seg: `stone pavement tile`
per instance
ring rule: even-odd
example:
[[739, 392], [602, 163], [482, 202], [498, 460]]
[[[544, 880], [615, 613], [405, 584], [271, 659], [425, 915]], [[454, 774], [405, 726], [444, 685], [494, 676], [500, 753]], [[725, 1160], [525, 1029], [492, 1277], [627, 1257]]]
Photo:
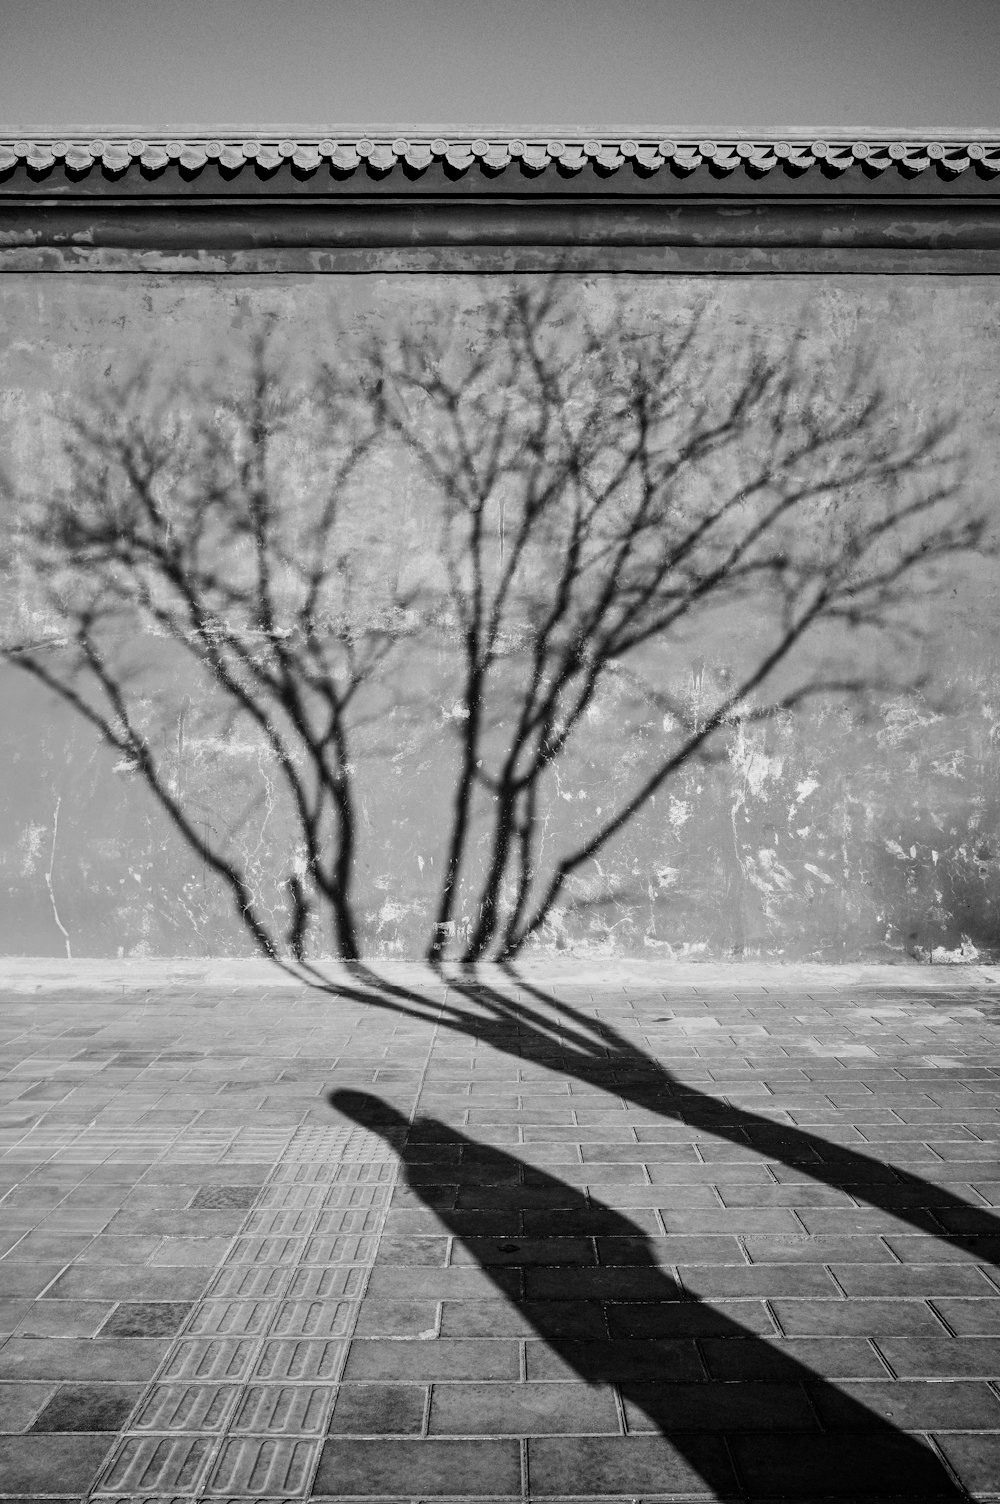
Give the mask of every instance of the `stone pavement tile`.
[[954, 1262], [970, 1261], [980, 1264], [989, 1264], [1000, 1270], [1000, 1238], [975, 1236], [963, 1237], [960, 1242], [947, 1242], [916, 1233], [910, 1236], [888, 1236], [885, 1241], [894, 1253], [903, 1263]]
[[169, 1344], [163, 1340], [140, 1339], [64, 1339], [47, 1337], [39, 1338], [13, 1336], [0, 1349], [0, 1378], [76, 1380], [145, 1380], [157, 1370]]
[[[447, 1236], [417, 1236], [402, 1234], [395, 1236], [387, 1232], [380, 1238], [375, 1263], [402, 1266], [444, 1267], [448, 1260], [449, 1240]], [[470, 1262], [466, 1259], [460, 1262]]]
[[[452, 1206], [461, 1211], [540, 1209], [543, 1214], [560, 1210], [558, 1188], [549, 1186], [503, 1185], [499, 1186], [491, 1184], [482, 1186], [439, 1187], [439, 1195], [434, 1204], [447, 1211]], [[392, 1205], [414, 1205], [415, 1193], [410, 1187], [400, 1184], [394, 1189]], [[564, 1187], [563, 1208], [576, 1212], [580, 1193], [574, 1188]], [[421, 1196], [418, 1204], [423, 1204], [424, 1187], [421, 1187]]]
[[[616, 1144], [595, 1140], [579, 1144], [583, 1164], [597, 1164], [602, 1163], [662, 1165], [671, 1164], [694, 1164], [700, 1162], [693, 1145], [676, 1143]], [[749, 1161], [751, 1156], [744, 1150]]]
[[746, 1333], [757, 1333], [770, 1336], [775, 1335], [774, 1325], [762, 1301], [745, 1300], [716, 1307], [697, 1301], [608, 1304], [605, 1312], [611, 1338], [667, 1337], [698, 1338], [711, 1336], [732, 1337], [734, 1321]]
[[725, 1444], [721, 1439], [693, 1436], [680, 1446], [669, 1437], [655, 1436], [613, 1437], [542, 1437], [528, 1441], [528, 1478], [531, 1498], [579, 1496], [589, 1500], [596, 1496], [675, 1495], [692, 1498], [738, 1497], [739, 1490]]
[[0, 1433], [14, 1433], [26, 1431], [33, 1420], [56, 1391], [54, 1383], [32, 1382], [9, 1382], [0, 1382]]
[[433, 1386], [428, 1426], [430, 1435], [478, 1435], [619, 1434], [620, 1430], [614, 1396], [607, 1385], [596, 1388], [581, 1384], [531, 1382], [479, 1384], [438, 1383]]
[[945, 1208], [940, 1208], [935, 1215], [943, 1228], [950, 1232], [991, 1235], [995, 1236], [1000, 1228], [1000, 1219], [994, 1210], [970, 1208], [952, 1210]]
[[48, 1433], [13, 1437], [0, 1437], [0, 1475], [5, 1493], [31, 1495], [58, 1494], [87, 1495], [113, 1443], [113, 1437], [106, 1433], [86, 1434], [59, 1434]]
[[632, 1383], [622, 1390], [628, 1432], [658, 1431], [667, 1432], [692, 1431], [816, 1431], [819, 1423], [802, 1386], [795, 1383], [767, 1382], [750, 1384], [685, 1383]]
[[81, 1432], [118, 1431], [122, 1429], [143, 1392], [142, 1386], [113, 1383], [99, 1384], [62, 1384], [35, 1419], [30, 1428], [30, 1432]]
[[882, 1378], [886, 1371], [873, 1347], [864, 1339], [848, 1337], [835, 1339], [821, 1338], [747, 1339], [710, 1337], [698, 1344], [712, 1378], [722, 1382], [760, 1380], [779, 1380], [787, 1378], [789, 1360], [806, 1367], [819, 1377], [834, 1380], [845, 1378]]
[[129, 1191], [124, 1197], [116, 1198], [114, 1206], [124, 1211], [169, 1210], [185, 1208], [196, 1190], [195, 1183], [160, 1184], [152, 1182], [148, 1184], [140, 1183]]
[[521, 1497], [520, 1447], [517, 1440], [384, 1440], [353, 1440], [331, 1439], [324, 1443], [312, 1489], [312, 1497], [341, 1497], [404, 1496], [408, 1499], [443, 1496], [472, 1497]]
[[932, 1303], [935, 1310], [957, 1336], [1000, 1336], [1000, 1291], [991, 1298], [984, 1299], [943, 1297], [934, 1299]]
[[[801, 1223], [790, 1208], [733, 1208], [723, 1207], [696, 1209], [666, 1206], [661, 1206], [659, 1210], [668, 1234], [696, 1234], [729, 1233], [735, 1235], [753, 1233], [800, 1233], [808, 1213], [803, 1211]], [[836, 1218], [842, 1214], [838, 1208], [823, 1214]]]
[[14, 1299], [0, 1297], [0, 1335], [10, 1334], [31, 1310], [33, 1302], [27, 1298]]
[[883, 1380], [841, 1381], [835, 1386], [807, 1385], [811, 1401], [823, 1427], [828, 1430], [856, 1429], [862, 1418], [856, 1406], [870, 1413], [874, 1426], [881, 1417], [903, 1430], [966, 1430], [977, 1428], [992, 1430], [1000, 1428], [1000, 1399], [985, 1381]]
[[966, 1489], [978, 1496], [997, 1497], [1000, 1493], [1000, 1433], [976, 1435], [945, 1435], [935, 1438]]
[[[457, 1235], [482, 1236], [508, 1236], [521, 1234], [523, 1220], [529, 1215], [517, 1208], [507, 1208], [498, 1210], [451, 1211], [447, 1223]], [[439, 1210], [429, 1207], [396, 1207], [388, 1212], [385, 1223], [383, 1238], [414, 1238], [419, 1236], [440, 1233], [443, 1225]], [[555, 1222], [560, 1213], [542, 1214], [544, 1226], [539, 1231], [547, 1231], [549, 1219], [553, 1224], [552, 1231], [557, 1234], [559, 1229]]]
[[[521, 1273], [516, 1269], [495, 1269], [488, 1274], [478, 1268], [468, 1267], [449, 1267], [441, 1270], [398, 1268], [391, 1266], [380, 1266], [372, 1270], [368, 1285], [368, 1293], [378, 1297], [422, 1299], [426, 1300], [495, 1298], [498, 1292], [514, 1299], [519, 1298], [522, 1286]], [[528, 1271], [533, 1274], [547, 1271]]]
[[261, 1193], [255, 1185], [220, 1184], [200, 1186], [189, 1204], [193, 1210], [212, 1209], [247, 1209], [253, 1206]]
[[[441, 1337], [531, 1337], [540, 1330], [549, 1336], [599, 1340], [608, 1336], [604, 1308], [599, 1301], [569, 1299], [544, 1302], [509, 1302], [497, 1300], [443, 1302], [441, 1316]], [[361, 1334], [360, 1321], [356, 1333]]]
[[878, 1347], [895, 1374], [902, 1378], [935, 1378], [939, 1379], [969, 1377], [995, 1378], [1000, 1372], [1000, 1339], [985, 1337], [925, 1338], [887, 1337], [878, 1339]]
[[657, 1267], [635, 1267], [607, 1267], [571, 1269], [529, 1268], [524, 1273], [526, 1300], [536, 1301], [580, 1299], [661, 1301], [681, 1298], [680, 1288]]
[[328, 1430], [330, 1435], [418, 1435], [422, 1432], [428, 1392], [426, 1387], [417, 1384], [367, 1383], [354, 1384], [345, 1382], [339, 1386]]
[[742, 1266], [746, 1263], [740, 1244], [734, 1236], [708, 1234], [700, 1236], [682, 1235], [645, 1238], [635, 1238], [627, 1236], [597, 1236], [596, 1243], [600, 1263], [605, 1266], [632, 1267], [648, 1266], [651, 1260], [659, 1267], [672, 1267], [679, 1264], [692, 1265], [704, 1263], [714, 1265], [734, 1264]]
[[77, 1264], [146, 1264], [163, 1241], [160, 1236], [154, 1235], [131, 1235], [101, 1233], [92, 1240], [77, 1260]]
[[894, 1234], [909, 1235], [921, 1229], [940, 1237], [945, 1233], [940, 1218], [947, 1213], [926, 1208], [915, 1208], [903, 1217], [898, 1210], [869, 1207], [845, 1208], [797, 1208], [797, 1216], [810, 1235], [850, 1234]]
[[[367, 1295], [361, 1306], [354, 1332], [358, 1337], [426, 1337], [437, 1333], [439, 1316], [439, 1303], [435, 1301], [423, 1301], [383, 1298]], [[505, 1310], [509, 1308], [504, 1301], [481, 1303]], [[447, 1335], [491, 1335], [492, 1328], [490, 1333], [476, 1332], [454, 1332]], [[476, 1306], [475, 1302], [457, 1302], [457, 1307]]]
[[917, 1299], [907, 1300], [821, 1300], [777, 1298], [771, 1301], [771, 1307], [784, 1334], [790, 1337], [807, 1336], [945, 1336], [942, 1325], [926, 1302]]
[[848, 1296], [876, 1296], [910, 1298], [919, 1296], [962, 1295], [989, 1297], [996, 1294], [996, 1288], [979, 1268], [970, 1264], [842, 1265], [834, 1263], [830, 1268], [838, 1283]]
[[972, 1183], [972, 1190], [979, 1196], [991, 1207], [1000, 1207], [1000, 1181], [994, 1179], [988, 1180], [977, 1180]]
[[80, 1255], [91, 1240], [90, 1234], [79, 1235], [38, 1231], [24, 1234], [4, 1258], [11, 1263], [27, 1262], [34, 1263], [57, 1263], [65, 1265]]
[[679, 1270], [679, 1277], [685, 1292], [698, 1296], [737, 1299], [755, 1296], [766, 1297], [786, 1296], [797, 1297], [838, 1297], [841, 1291], [825, 1268], [817, 1264], [763, 1264], [739, 1266], [726, 1265], [722, 1266], [705, 1265], [685, 1266]]
[[112, 1302], [55, 1299], [47, 1298], [33, 1301], [18, 1328], [18, 1336], [90, 1337], [96, 1334], [114, 1308]]
[[748, 1494], [755, 1497], [801, 1497], [813, 1493], [821, 1482], [824, 1494], [832, 1496], [854, 1495], [865, 1498], [878, 1494], [891, 1494], [909, 1499], [958, 1497], [950, 1478], [932, 1449], [917, 1439], [878, 1431], [833, 1437], [787, 1436], [778, 1447], [767, 1437], [740, 1434], [731, 1438], [732, 1452]]
[[362, 1339], [352, 1341], [344, 1374], [345, 1382], [368, 1379], [430, 1382], [437, 1379], [465, 1380], [516, 1379], [519, 1373], [519, 1350], [517, 1341], [503, 1339], [487, 1340], [442, 1338], [435, 1341]]
[[520, 1266], [540, 1265], [553, 1268], [593, 1265], [596, 1261], [593, 1239], [588, 1238], [553, 1237], [533, 1239], [524, 1237], [497, 1239], [475, 1237], [455, 1241], [451, 1261], [453, 1266], [472, 1265], [483, 1267], [511, 1265]]
[[273, 1165], [269, 1163], [255, 1162], [215, 1164], [180, 1160], [168, 1163], [161, 1162], [150, 1167], [144, 1165], [141, 1184], [191, 1184], [197, 1187], [212, 1185], [239, 1185], [262, 1186], [272, 1171]]
[[806, 1262], [823, 1264], [860, 1263], [870, 1264], [894, 1262], [891, 1252], [877, 1236], [815, 1236], [749, 1235], [742, 1241], [753, 1264]]
[[178, 1237], [163, 1237], [149, 1259], [150, 1267], [186, 1267], [197, 1266], [213, 1270], [224, 1261], [232, 1242], [230, 1237]]
[[[720, 1187], [718, 1192], [726, 1208], [759, 1208], [820, 1206], [853, 1207], [854, 1203], [848, 1192], [836, 1187], [814, 1183], [805, 1183], [793, 1186], [780, 1186], [769, 1182], [757, 1185], [728, 1184]], [[685, 1205], [690, 1205], [690, 1199], [685, 1195]], [[711, 1205], [719, 1205], [714, 1200]]]
[[130, 1236], [156, 1234], [160, 1236], [207, 1238], [216, 1235], [233, 1236], [244, 1220], [244, 1211], [229, 1208], [197, 1210], [184, 1209], [158, 1209], [119, 1211], [107, 1225], [107, 1235], [126, 1235]]
[[563, 1380], [583, 1376], [588, 1383], [628, 1382], [645, 1380], [666, 1382], [675, 1380], [698, 1381], [704, 1377], [705, 1371], [694, 1340], [663, 1339], [619, 1340], [612, 1341], [561, 1341], [557, 1351], [545, 1341], [532, 1340], [525, 1344], [527, 1380]]
[[198, 1299], [211, 1275], [204, 1267], [156, 1267], [125, 1264], [77, 1264], [66, 1270], [45, 1289], [46, 1296], [68, 1299], [92, 1299], [152, 1301], [164, 1301]]
[[39, 1230], [47, 1233], [78, 1234], [88, 1233], [92, 1236], [102, 1232], [108, 1221], [107, 1211], [96, 1211], [92, 1209], [71, 1209], [62, 1204], [53, 1211], [49, 1213], [39, 1225]]
[[159, 1337], [174, 1335], [184, 1323], [193, 1307], [191, 1302], [123, 1302], [117, 1305], [100, 1330], [100, 1335], [106, 1337]]

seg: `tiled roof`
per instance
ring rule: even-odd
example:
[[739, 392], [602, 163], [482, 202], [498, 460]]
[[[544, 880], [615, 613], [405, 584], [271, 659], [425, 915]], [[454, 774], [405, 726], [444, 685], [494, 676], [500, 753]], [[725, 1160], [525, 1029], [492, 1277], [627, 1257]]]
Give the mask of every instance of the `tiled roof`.
[[439, 162], [451, 177], [473, 172], [493, 176], [503, 173], [607, 176], [624, 169], [639, 173], [684, 176], [698, 171], [715, 178], [739, 172], [755, 179], [770, 173], [798, 175], [808, 172], [834, 177], [847, 172], [871, 177], [888, 172], [906, 177], [922, 173], [947, 179], [966, 171], [987, 177], [1000, 172], [1000, 131], [991, 136], [978, 132], [942, 134], [935, 139], [915, 135], [854, 137], [843, 134], [820, 139], [802, 135], [774, 138], [658, 136], [531, 136], [456, 134], [369, 135], [189, 134], [185, 136], [113, 134], [64, 136], [0, 134], [0, 178], [25, 163], [33, 176], [61, 172], [75, 179], [96, 171], [112, 177], [130, 172], [151, 180], [175, 162], [186, 175], [197, 175], [211, 163], [228, 176], [248, 171], [267, 176], [288, 163], [298, 176], [327, 172], [341, 178], [354, 174], [382, 177], [395, 171], [412, 178]]

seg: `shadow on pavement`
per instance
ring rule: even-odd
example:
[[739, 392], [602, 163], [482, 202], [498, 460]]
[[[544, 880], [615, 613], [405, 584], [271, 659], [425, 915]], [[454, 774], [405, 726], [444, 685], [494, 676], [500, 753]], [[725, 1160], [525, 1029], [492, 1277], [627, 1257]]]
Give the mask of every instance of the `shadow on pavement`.
[[[615, 1384], [630, 1433], [658, 1432], [711, 1489], [724, 1496], [755, 1499], [890, 1496], [958, 1501], [965, 1498], [928, 1445], [903, 1432], [764, 1338], [768, 1325], [760, 1301], [746, 1308], [763, 1318], [758, 1332], [686, 1292], [656, 1264], [653, 1247], [643, 1229], [621, 1213], [503, 1151], [474, 1141], [433, 1118], [408, 1119], [380, 1099], [358, 1091], [331, 1092], [330, 1104], [359, 1125], [384, 1136], [399, 1156], [407, 1186], [456, 1238], [454, 1261], [477, 1264], [497, 1286], [497, 1297], [510, 1301], [510, 1271], [517, 1271], [522, 1285], [517, 1311], [541, 1341], [528, 1341], [527, 1381], [576, 1377], [588, 1385]], [[521, 1231], [502, 1238], [479, 1234], [499, 1206], [516, 1211]], [[571, 1447], [586, 1454], [587, 1439], [568, 1438]]]
[[973, 1206], [945, 1187], [800, 1127], [776, 1122], [742, 1105], [735, 1106], [679, 1080], [617, 1030], [522, 978], [512, 966], [505, 968], [513, 986], [533, 999], [531, 1005], [466, 972], [454, 974], [441, 970], [438, 980], [449, 990], [441, 1002], [385, 978], [361, 962], [349, 968], [360, 986], [333, 983], [313, 968], [304, 967], [312, 984], [339, 996], [461, 1033], [497, 1050], [605, 1090], [665, 1119], [706, 1127], [715, 1137], [751, 1150], [757, 1150], [802, 1176], [851, 1196], [984, 1263], [1000, 1268], [1000, 1217], [989, 1208]]

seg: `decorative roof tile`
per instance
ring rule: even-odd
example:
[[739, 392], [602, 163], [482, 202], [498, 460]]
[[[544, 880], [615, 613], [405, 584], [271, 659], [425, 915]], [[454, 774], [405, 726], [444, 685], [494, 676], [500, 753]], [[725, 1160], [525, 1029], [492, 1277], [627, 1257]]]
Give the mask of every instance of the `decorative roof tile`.
[[100, 136], [0, 135], [0, 176], [24, 166], [35, 175], [69, 171], [77, 178], [95, 171], [118, 177], [129, 172], [153, 179], [174, 161], [191, 177], [216, 164], [227, 174], [272, 172], [288, 161], [300, 176], [333, 171], [339, 176], [358, 173], [381, 177], [405, 166], [409, 176], [426, 172], [435, 160], [445, 162], [450, 175], [511, 172], [576, 174], [588, 167], [603, 176], [623, 170], [680, 177], [699, 170], [711, 177], [742, 173], [754, 178], [773, 171], [797, 176], [807, 171], [831, 175], [852, 171], [861, 175], [935, 173], [946, 179], [968, 171], [984, 176], [1000, 173], [1000, 134], [956, 133], [945, 137], [891, 136], [764, 139], [737, 137], [711, 139], [638, 135], [521, 137], [474, 132], [448, 135], [349, 134], [345, 137], [265, 135], [189, 133], [185, 140], [149, 132], [143, 140], [130, 133]]

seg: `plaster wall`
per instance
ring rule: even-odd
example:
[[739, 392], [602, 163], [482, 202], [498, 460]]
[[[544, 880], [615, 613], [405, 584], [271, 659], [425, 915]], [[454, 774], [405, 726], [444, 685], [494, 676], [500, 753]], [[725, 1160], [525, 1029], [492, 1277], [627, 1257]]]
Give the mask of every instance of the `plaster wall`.
[[[813, 703], [764, 727], [731, 728], [720, 762], [684, 768], [582, 876], [541, 937], [542, 945], [624, 955], [749, 956], [843, 960], [1000, 954], [1000, 595], [992, 572], [970, 561], [938, 604], [928, 663], [938, 705], [892, 696], [865, 722], [847, 706]], [[159, 814], [134, 774], [56, 699], [10, 667], [0, 669], [0, 952], [75, 956], [241, 954], [251, 949], [224, 892]], [[166, 368], [204, 366], [271, 313], [299, 359], [322, 354], [334, 327], [434, 318], [443, 286], [471, 318], [481, 294], [477, 278], [430, 275], [189, 275], [8, 273], [0, 279], [0, 456], [16, 483], [39, 483], [58, 472], [59, 417], [75, 394], [151, 356]], [[812, 357], [821, 362], [859, 337], [874, 345], [901, 415], [942, 402], [958, 411], [970, 458], [968, 492], [992, 503], [1000, 458], [1000, 276], [668, 276], [579, 276], [580, 297], [598, 307], [616, 291], [642, 319], [680, 320], [700, 300], [724, 338], [738, 344], [754, 329], [790, 333], [807, 320]], [[457, 743], [449, 655], [416, 651], [401, 671], [408, 695], [387, 679], [358, 738], [359, 835], [357, 904], [364, 946], [372, 955], [421, 955], [440, 866]], [[265, 906], [279, 904], [274, 875], [283, 869], [295, 837], [260, 748], [235, 730], [215, 729], [178, 673], [173, 724], [165, 727], [186, 795], [208, 831], [228, 831]], [[656, 744], [661, 718], [624, 679], [612, 679], [596, 705], [581, 744], [559, 769], [547, 793], [542, 858], [628, 792]], [[418, 498], [388, 478], [373, 506], [380, 531], [416, 556], [425, 548]], [[3, 562], [2, 631], [22, 639], [41, 623], [38, 603], [13, 551]], [[724, 641], [693, 652], [688, 669], [693, 694], [725, 653]]]

